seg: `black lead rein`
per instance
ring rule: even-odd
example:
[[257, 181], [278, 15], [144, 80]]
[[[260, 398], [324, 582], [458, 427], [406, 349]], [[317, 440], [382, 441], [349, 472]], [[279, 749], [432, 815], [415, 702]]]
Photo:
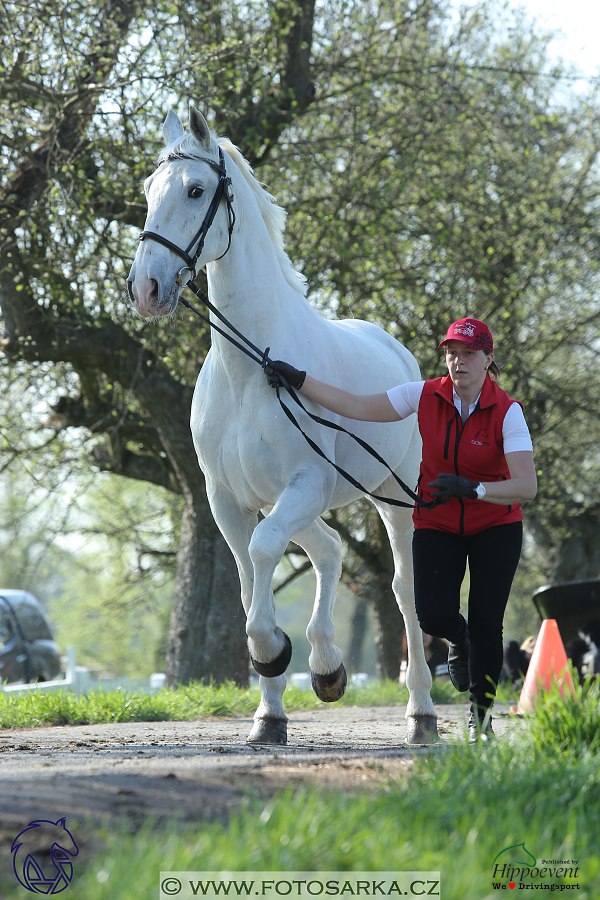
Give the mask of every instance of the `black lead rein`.
[[[283, 376], [278, 373], [280, 380], [296, 404], [315, 422], [348, 435], [369, 453], [390, 472], [403, 491], [413, 500], [412, 504], [392, 498], [382, 497], [371, 492], [356, 479], [328, 457], [309, 435], [305, 433], [292, 412], [281, 399], [279, 384], [276, 388], [277, 398], [286, 416], [299, 431], [314, 451], [331, 465], [348, 481], [364, 494], [387, 504], [406, 508], [421, 507], [429, 510], [439, 503], [438, 499], [427, 504], [403, 482], [380, 454], [365, 441], [340, 425], [313, 414], [304, 407], [294, 390]], [[207, 323], [212, 328], [217, 331], [250, 358], [264, 368], [272, 362], [268, 355], [270, 346], [263, 352], [229, 322], [211, 302], [206, 294], [192, 281], [188, 281], [186, 285], [210, 311], [248, 346], [245, 347], [199, 311], [186, 300], [180, 297], [179, 302]], [[249, 351], [247, 347], [254, 351], [255, 355]]]

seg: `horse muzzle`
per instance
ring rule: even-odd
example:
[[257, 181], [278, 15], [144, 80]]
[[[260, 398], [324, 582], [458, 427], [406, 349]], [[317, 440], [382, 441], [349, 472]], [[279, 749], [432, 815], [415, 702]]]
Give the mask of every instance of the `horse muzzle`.
[[179, 289], [175, 284], [165, 297], [157, 280], [152, 278], [129, 278], [127, 281], [128, 294], [139, 315], [144, 318], [158, 318], [171, 314], [177, 305]]

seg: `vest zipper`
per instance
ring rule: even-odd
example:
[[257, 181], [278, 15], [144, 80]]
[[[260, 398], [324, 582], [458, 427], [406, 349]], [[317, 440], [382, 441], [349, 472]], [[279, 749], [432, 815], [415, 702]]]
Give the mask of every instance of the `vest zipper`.
[[444, 447], [444, 459], [447, 460], [448, 458], [449, 445], [451, 428], [454, 420], [452, 418], [448, 421], [447, 428], [446, 437]]
[[[464, 431], [464, 425], [460, 416], [459, 415], [457, 410], [455, 408], [455, 417], [457, 420], [457, 430], [454, 451], [454, 466], [456, 475], [459, 475], [458, 460], [459, 443]], [[464, 503], [462, 498], [458, 498], [460, 504], [459, 533], [462, 537], [464, 534]], [[460, 431], [459, 428], [459, 420], [460, 422]]]
[[[454, 463], [456, 475], [459, 475], [458, 461], [459, 443], [462, 437], [468, 418], [480, 409], [478, 401], [474, 410], [467, 418], [464, 424], [455, 407], [455, 415], [460, 422], [461, 427], [459, 432], [457, 422], [457, 436], [455, 442], [454, 459]], [[463, 498], [459, 498], [460, 507], [459, 530], [460, 535], [464, 536], [464, 518], [465, 510]]]

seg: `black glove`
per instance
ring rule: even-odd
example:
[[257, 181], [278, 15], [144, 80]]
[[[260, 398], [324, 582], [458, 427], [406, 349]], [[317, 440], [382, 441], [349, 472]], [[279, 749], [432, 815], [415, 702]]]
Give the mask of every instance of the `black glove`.
[[432, 497], [441, 499], [454, 497], [458, 498], [477, 499], [476, 489], [479, 483], [469, 480], [468, 478], [448, 473], [440, 473], [434, 482], [429, 483], [428, 487], [437, 489], [432, 492]]
[[306, 377], [306, 371], [300, 371], [284, 361], [277, 360], [269, 363], [264, 367], [264, 371], [270, 386], [274, 388], [278, 385], [287, 386], [283, 380], [293, 388], [300, 391]]

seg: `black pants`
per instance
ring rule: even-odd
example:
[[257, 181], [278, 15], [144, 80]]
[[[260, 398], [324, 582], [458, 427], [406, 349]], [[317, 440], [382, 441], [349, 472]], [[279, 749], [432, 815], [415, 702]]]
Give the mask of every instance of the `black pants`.
[[468, 613], [470, 644], [469, 664], [471, 701], [481, 708], [488, 708], [494, 700], [486, 694], [494, 694], [501, 673], [503, 658], [502, 623], [514, 575], [519, 561], [522, 542], [522, 522], [517, 522], [488, 528], [474, 535], [462, 536], [432, 529], [416, 529], [413, 538], [413, 553], [416, 612], [423, 631], [456, 643], [465, 636], [465, 620], [460, 614], [460, 592], [468, 558], [470, 574]]

